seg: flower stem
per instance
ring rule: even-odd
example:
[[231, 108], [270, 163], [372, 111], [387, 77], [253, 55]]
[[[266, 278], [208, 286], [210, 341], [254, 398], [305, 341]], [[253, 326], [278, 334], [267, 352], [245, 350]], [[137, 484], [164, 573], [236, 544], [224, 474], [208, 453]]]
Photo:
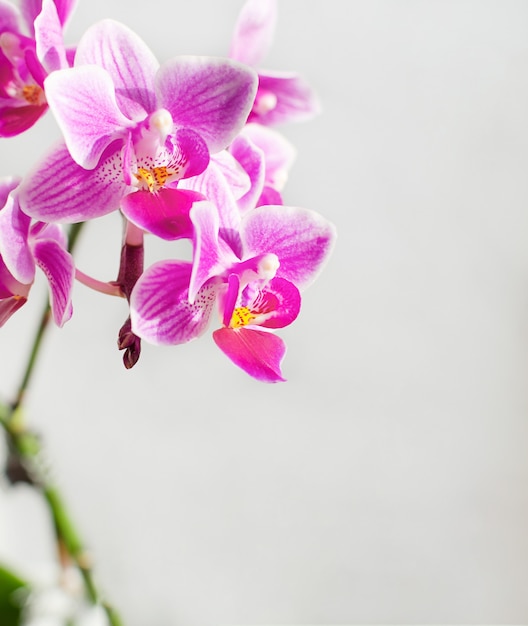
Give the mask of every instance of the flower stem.
[[[6, 473], [12, 482], [22, 481], [28, 483], [41, 492], [49, 510], [53, 523], [62, 564], [65, 565], [72, 560], [81, 574], [87, 599], [94, 605], [100, 604], [106, 613], [110, 626], [122, 626], [122, 622], [116, 611], [102, 597], [94, 581], [90, 556], [86, 550], [66, 507], [59, 491], [49, 477], [42, 459], [43, 455], [39, 436], [25, 425], [22, 414], [22, 407], [26, 391], [30, 382], [43, 340], [51, 318], [51, 310], [48, 300], [39, 322], [27, 364], [14, 400], [8, 407], [0, 403], [0, 424], [5, 431], [9, 452], [9, 458]], [[71, 225], [68, 242], [68, 251], [72, 253], [84, 223]]]

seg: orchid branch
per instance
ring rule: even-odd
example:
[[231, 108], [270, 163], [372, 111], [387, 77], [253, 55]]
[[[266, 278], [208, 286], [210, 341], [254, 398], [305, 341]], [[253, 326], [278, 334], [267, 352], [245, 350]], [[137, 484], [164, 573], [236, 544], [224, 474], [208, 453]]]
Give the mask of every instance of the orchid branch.
[[[100, 604], [106, 613], [110, 626], [122, 626], [122, 622], [115, 609], [104, 600], [94, 581], [90, 557], [71, 518], [59, 491], [50, 478], [43, 462], [43, 452], [39, 436], [25, 425], [22, 413], [22, 405], [39, 355], [43, 340], [51, 318], [51, 310], [48, 300], [41, 316], [26, 367], [14, 400], [9, 406], [0, 404], [0, 423], [5, 432], [9, 451], [9, 455], [6, 473], [11, 482], [26, 482], [41, 492], [49, 510], [53, 522], [61, 564], [66, 565], [70, 560], [74, 563], [82, 577], [87, 598], [93, 604]], [[72, 252], [76, 244], [84, 223], [72, 224], [68, 240], [68, 252]]]

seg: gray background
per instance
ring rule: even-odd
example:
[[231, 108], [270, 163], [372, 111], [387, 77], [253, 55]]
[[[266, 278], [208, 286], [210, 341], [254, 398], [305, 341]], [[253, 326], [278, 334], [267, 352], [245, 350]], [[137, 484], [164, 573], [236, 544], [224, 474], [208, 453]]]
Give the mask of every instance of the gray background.
[[[179, 348], [146, 347], [136, 369], [126, 372], [115, 349], [115, 335], [127, 312], [123, 302], [75, 287], [75, 316], [64, 329], [51, 332], [28, 401], [30, 421], [44, 434], [55, 475], [95, 556], [99, 581], [132, 626], [231, 624], [528, 623], [528, 393], [528, 3], [521, 1], [348, 1], [282, 0], [275, 46], [265, 66], [299, 71], [317, 88], [325, 113], [313, 122], [282, 129], [299, 151], [285, 194], [286, 203], [315, 208], [337, 224], [340, 241], [326, 270], [305, 295], [301, 318], [283, 333], [289, 348], [284, 367], [288, 383], [269, 387], [252, 381], [228, 362], [208, 337]], [[150, 1], [82, 0], [67, 33], [72, 43], [90, 23], [107, 16], [122, 20], [141, 35], [161, 60], [183, 53], [225, 54], [241, 0]], [[28, 490], [0, 491], [0, 557], [24, 569], [37, 569], [52, 558], [43, 506]], [[116, 277], [121, 222], [115, 214], [89, 226], [77, 255], [82, 269], [106, 280]], [[39, 284], [29, 304], [1, 331], [0, 392], [10, 394], [19, 376], [39, 302]], [[2, 173], [25, 173], [58, 132], [50, 115], [32, 133], [2, 143]], [[149, 244], [149, 258], [163, 258], [175, 249]]]

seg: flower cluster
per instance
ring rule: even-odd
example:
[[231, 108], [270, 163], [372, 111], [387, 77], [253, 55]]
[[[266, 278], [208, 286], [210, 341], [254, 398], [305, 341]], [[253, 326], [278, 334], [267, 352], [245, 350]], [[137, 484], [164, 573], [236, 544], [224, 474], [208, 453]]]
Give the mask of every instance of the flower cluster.
[[[75, 279], [94, 289], [127, 298], [131, 313], [118, 334], [126, 368], [134, 365], [139, 358], [141, 339], [154, 344], [177, 345], [203, 335], [214, 316], [219, 326], [213, 333], [214, 342], [232, 361], [256, 379], [269, 382], [284, 380], [280, 369], [286, 346], [275, 331], [292, 323], [300, 311], [301, 291], [315, 279], [330, 253], [335, 237], [335, 227], [313, 210], [283, 205], [282, 190], [295, 152], [273, 125], [309, 118], [319, 110], [314, 93], [297, 74], [261, 71], [260, 65], [271, 42], [276, 15], [276, 0], [247, 0], [240, 14], [227, 58], [184, 56], [172, 58], [160, 65], [146, 44], [123, 24], [108, 19], [89, 27], [74, 50], [65, 49], [62, 33], [74, 0], [22, 0], [20, 13], [4, 1], [0, 5], [0, 136], [15, 136], [33, 125], [49, 107], [62, 133], [62, 139], [22, 181], [10, 177], [0, 181], [0, 326], [27, 301], [37, 265], [49, 280], [53, 318], [60, 327], [72, 316], [71, 294]], [[94, 279], [76, 269], [62, 225], [83, 222], [119, 210], [125, 223], [118, 278], [109, 284]], [[171, 258], [143, 268], [145, 235], [169, 240], [188, 239], [192, 244], [192, 261]]]

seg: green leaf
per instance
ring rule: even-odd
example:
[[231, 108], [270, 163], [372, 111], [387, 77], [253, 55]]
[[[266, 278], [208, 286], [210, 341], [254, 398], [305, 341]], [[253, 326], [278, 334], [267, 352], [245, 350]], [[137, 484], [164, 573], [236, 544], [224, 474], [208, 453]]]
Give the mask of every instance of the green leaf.
[[21, 620], [23, 604], [28, 587], [28, 583], [9, 570], [0, 565], [0, 624], [3, 626], [21, 626]]

